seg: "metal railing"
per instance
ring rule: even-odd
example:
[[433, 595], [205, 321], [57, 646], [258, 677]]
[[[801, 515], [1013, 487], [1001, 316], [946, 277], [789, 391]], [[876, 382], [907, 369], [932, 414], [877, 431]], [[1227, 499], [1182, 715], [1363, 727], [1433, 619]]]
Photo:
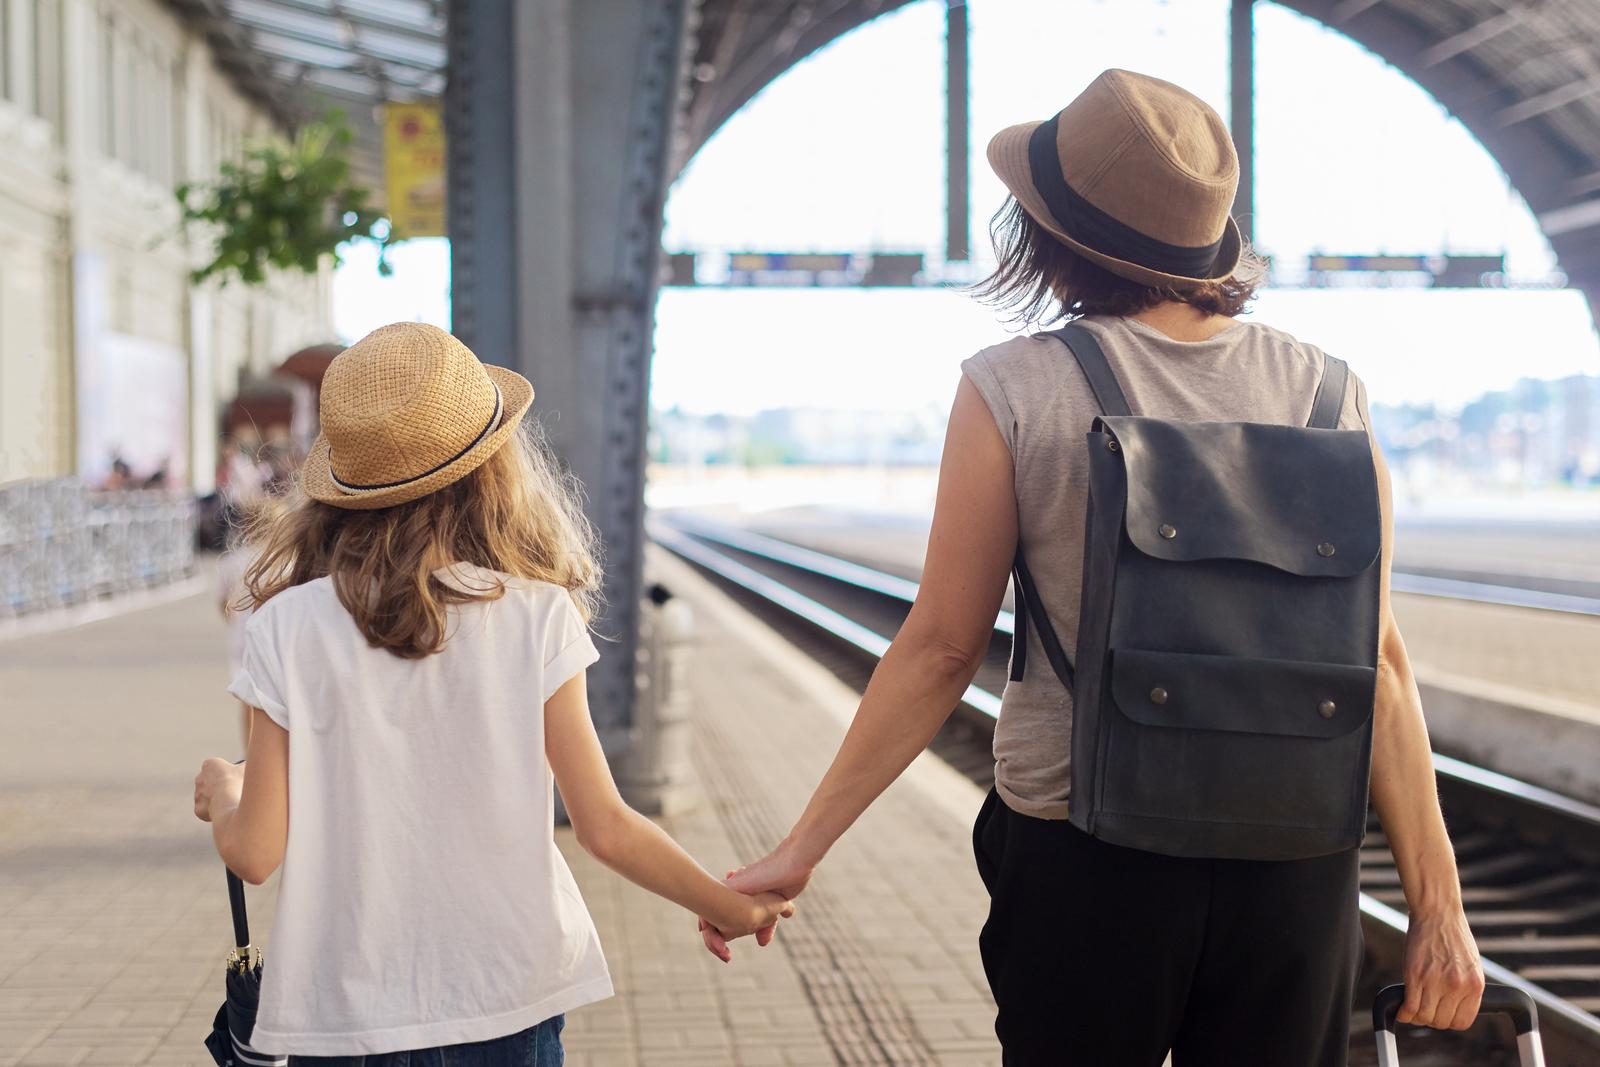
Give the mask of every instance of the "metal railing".
[[176, 582], [194, 573], [194, 502], [187, 493], [163, 490], [96, 491], [73, 479], [25, 480], [0, 485], [0, 618], [22, 616]]

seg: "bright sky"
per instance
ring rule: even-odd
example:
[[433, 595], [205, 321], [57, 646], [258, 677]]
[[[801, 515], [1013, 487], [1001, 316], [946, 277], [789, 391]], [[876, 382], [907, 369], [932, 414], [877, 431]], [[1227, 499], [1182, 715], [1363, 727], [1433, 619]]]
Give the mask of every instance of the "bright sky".
[[[665, 245], [672, 250], [938, 250], [943, 230], [943, 0], [919, 0], [842, 39], [780, 78], [726, 124], [684, 171], [669, 199]], [[1482, 147], [1414, 83], [1344, 37], [1269, 2], [1257, 5], [1256, 240], [1261, 248], [1288, 263], [1313, 251], [1356, 253], [1506, 252], [1511, 272], [1541, 275], [1553, 261], [1526, 206]], [[652, 404], [741, 414], [777, 405], [896, 410], [948, 405], [963, 357], [1006, 336], [992, 313], [956, 291], [666, 290], [659, 307]], [[1583, 298], [1573, 291], [1276, 291], [1264, 293], [1253, 314], [1347, 358], [1381, 401], [1434, 401], [1452, 407], [1523, 377], [1600, 372], [1600, 348]], [[1227, 115], [1227, 0], [971, 0], [974, 248], [986, 250], [983, 225], [1005, 195], [982, 156], [988, 135], [1009, 124], [1052, 115], [1105, 67], [1122, 66], [1181, 83]], [[397, 249], [395, 278], [376, 281], [369, 251], [351, 255], [335, 281], [337, 327], [349, 338], [396, 317], [448, 321], [447, 253], [441, 240]]]

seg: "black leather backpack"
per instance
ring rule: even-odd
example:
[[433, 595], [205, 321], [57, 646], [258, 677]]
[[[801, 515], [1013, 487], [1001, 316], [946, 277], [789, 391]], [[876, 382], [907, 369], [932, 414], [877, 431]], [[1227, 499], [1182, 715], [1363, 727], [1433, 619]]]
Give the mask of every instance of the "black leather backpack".
[[1133, 415], [1099, 344], [1086, 328], [1072, 324], [1054, 333], [1076, 357], [1103, 412], [1087, 434], [1089, 481], [1079, 632], [1075, 660], [1067, 660], [1019, 548], [1015, 569], [1016, 626], [1011, 678], [1023, 678], [1030, 622], [1056, 675], [1074, 695], [1069, 821], [1106, 842], [1177, 856], [1282, 860], [1332, 853], [1359, 845], [1366, 822], [1378, 645], [1381, 521], [1376, 475], [1366, 433], [1335, 429], [1348, 379], [1346, 364], [1329, 356], [1306, 427], [1254, 423], [1182, 422]]

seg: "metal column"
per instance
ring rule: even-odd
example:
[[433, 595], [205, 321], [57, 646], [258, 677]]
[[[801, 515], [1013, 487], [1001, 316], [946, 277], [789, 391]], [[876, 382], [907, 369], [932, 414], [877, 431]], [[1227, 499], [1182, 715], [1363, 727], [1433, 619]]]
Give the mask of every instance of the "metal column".
[[617, 757], [628, 747], [635, 703], [635, 670], [642, 589], [642, 525], [647, 386], [660, 267], [660, 236], [670, 150], [681, 110], [684, 68], [694, 13], [693, 0], [450, 0], [450, 86], [448, 95], [454, 330], [484, 359], [509, 365], [530, 377], [537, 394], [534, 406], [554, 451], [586, 487], [588, 513], [605, 542], [605, 613], [597, 629], [610, 640], [589, 676], [591, 706], [608, 753]]
[[970, 254], [969, 129], [969, 100], [967, 0], [947, 0], [946, 45], [947, 108], [946, 112], [947, 206], [946, 261], [968, 261]]
[[1253, 0], [1231, 0], [1230, 19], [1230, 94], [1231, 130], [1239, 161], [1240, 175], [1233, 213], [1246, 240], [1253, 240], [1254, 110], [1254, 61]]

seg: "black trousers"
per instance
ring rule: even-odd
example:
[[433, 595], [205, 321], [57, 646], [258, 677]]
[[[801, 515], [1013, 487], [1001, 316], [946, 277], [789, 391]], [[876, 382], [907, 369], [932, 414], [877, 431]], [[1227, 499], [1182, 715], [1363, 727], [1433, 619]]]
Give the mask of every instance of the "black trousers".
[[1362, 950], [1358, 905], [1358, 851], [1284, 862], [1176, 858], [1103, 843], [1065, 822], [1016, 814], [991, 790], [973, 830], [978, 867], [991, 896], [991, 910], [980, 939], [982, 961], [998, 1007], [996, 1027], [1007, 1067], [1159, 1067], [1170, 1048], [1175, 1067], [1339, 1067], [1346, 1063], [1350, 1012]]

